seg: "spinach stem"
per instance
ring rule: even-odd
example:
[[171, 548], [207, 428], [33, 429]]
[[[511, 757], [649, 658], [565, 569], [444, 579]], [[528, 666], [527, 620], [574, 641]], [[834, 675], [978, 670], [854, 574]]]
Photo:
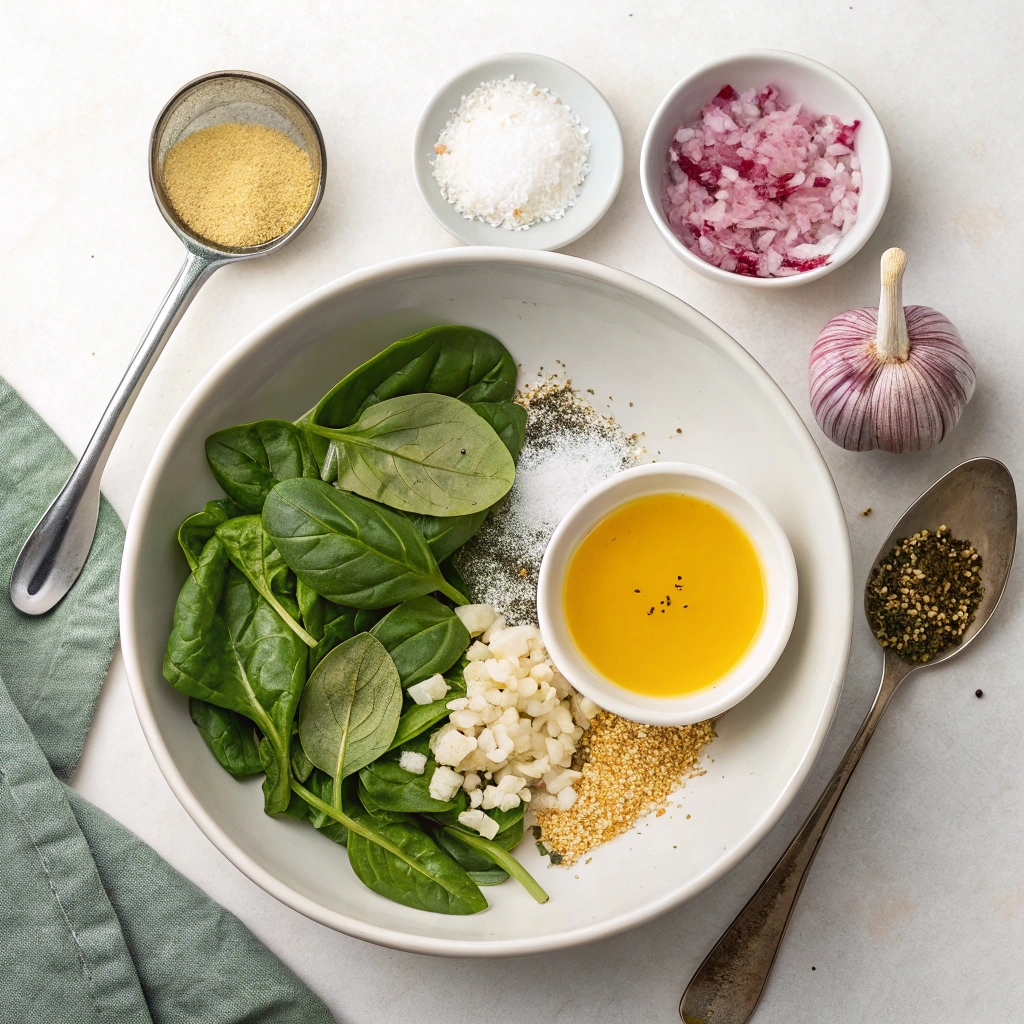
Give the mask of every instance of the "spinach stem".
[[438, 589], [446, 596], [458, 605], [467, 605], [469, 602], [467, 598], [451, 585], [442, 579], [438, 584]]
[[368, 841], [381, 847], [408, 865], [415, 871], [457, 896], [457, 894], [444, 880], [432, 876], [397, 846], [375, 831], [364, 826], [341, 811], [322, 800], [292, 777], [290, 781], [291, 789], [309, 804]]
[[547, 893], [522, 865], [507, 851], [496, 843], [476, 834], [451, 827], [445, 826], [446, 832], [483, 855], [516, 879], [537, 902], [542, 904], [548, 901], [549, 897]]

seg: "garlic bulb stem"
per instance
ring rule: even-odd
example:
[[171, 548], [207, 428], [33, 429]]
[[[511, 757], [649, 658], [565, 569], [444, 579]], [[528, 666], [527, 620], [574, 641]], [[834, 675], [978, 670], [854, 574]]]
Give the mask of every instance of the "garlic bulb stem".
[[881, 256], [881, 291], [878, 314], [877, 334], [874, 342], [876, 354], [879, 360], [886, 363], [902, 363], [908, 359], [910, 348], [910, 342], [902, 297], [902, 282], [907, 263], [906, 253], [901, 248], [890, 248]]

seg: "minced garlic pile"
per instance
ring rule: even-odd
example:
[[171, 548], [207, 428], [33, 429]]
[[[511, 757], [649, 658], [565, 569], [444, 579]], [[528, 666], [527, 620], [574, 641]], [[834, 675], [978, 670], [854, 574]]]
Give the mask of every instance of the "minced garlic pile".
[[[577, 797], [572, 785], [581, 775], [571, 767], [577, 745], [599, 708], [586, 698], [576, 694], [552, 664], [536, 625], [509, 626], [489, 605], [470, 605], [455, 609], [471, 635], [480, 637], [466, 650], [466, 695], [449, 701], [450, 720], [431, 736], [430, 747], [438, 766], [430, 781], [430, 792], [436, 799], [451, 800], [460, 787], [470, 795], [470, 810], [460, 815], [461, 823], [485, 834], [498, 823], [482, 812], [493, 809], [508, 811], [532, 799], [532, 805], [569, 809]], [[423, 695], [424, 699], [440, 699], [432, 693]]]
[[685, 778], [705, 774], [698, 764], [701, 750], [715, 735], [710, 721], [682, 727], [661, 727], [638, 724], [603, 711], [594, 716], [590, 728], [583, 736], [573, 764], [581, 775], [574, 784], [578, 797], [569, 809], [560, 811], [533, 806], [541, 832], [540, 838], [549, 851], [561, 858], [558, 862], [567, 867], [590, 850], [628, 831], [641, 816], [653, 811], [660, 812], [666, 800]]

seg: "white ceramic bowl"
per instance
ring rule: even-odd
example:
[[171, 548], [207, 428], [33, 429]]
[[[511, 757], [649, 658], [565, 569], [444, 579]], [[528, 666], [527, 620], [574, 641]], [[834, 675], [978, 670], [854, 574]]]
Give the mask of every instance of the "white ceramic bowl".
[[[841, 689], [852, 629], [853, 589], [846, 519], [827, 468], [799, 415], [755, 360], [724, 332], [679, 299], [626, 273], [563, 255], [492, 248], [458, 248], [410, 257], [351, 274], [291, 306], [236, 346], [201, 381], [168, 426], [142, 482], [127, 530], [120, 591], [122, 647], [131, 690], [147, 741], [173, 792], [211, 841], [248, 877], [300, 913], [354, 936], [410, 951], [456, 956], [492, 956], [537, 953], [599, 939], [650, 920], [704, 890], [743, 859], [781, 817], [805, 779], [824, 739]], [[303, 823], [264, 815], [259, 779], [236, 780], [215, 763], [189, 717], [186, 699], [162, 680], [161, 664], [176, 597], [188, 571], [174, 536], [181, 520], [220, 493], [204, 458], [204, 439], [214, 430], [263, 417], [297, 418], [334, 382], [392, 341], [439, 323], [464, 323], [494, 332], [523, 366], [524, 378], [560, 359], [582, 393], [592, 388], [628, 432], [646, 430], [648, 447], [665, 458], [715, 466], [758, 494], [786, 531], [797, 559], [801, 598], [791, 641], [772, 674], [745, 700], [718, 721], [710, 752], [715, 770], [687, 784], [676, 799], [684, 805], [599, 848], [572, 871], [549, 869], [528, 841], [516, 853], [552, 896], [542, 907], [511, 882], [486, 889], [489, 910], [466, 918], [414, 911], [375, 895], [353, 876], [345, 852]]]
[[[883, 215], [890, 193], [891, 163], [887, 140], [879, 119], [865, 97], [849, 81], [821, 63], [793, 53], [777, 50], [754, 50], [707, 63], [683, 78], [667, 95], [652, 118], [643, 142], [640, 165], [641, 185], [650, 214], [669, 247], [688, 267], [713, 280], [760, 288], [786, 288], [806, 284], [827, 275], [851, 259], [869, 239]], [[828, 264], [794, 276], [777, 278], [756, 278], [721, 270], [695, 255], [679, 239], [670, 226], [661, 198], [670, 141], [680, 126], [698, 119], [701, 108], [728, 83], [738, 91], [770, 85], [777, 87], [784, 102], [800, 102], [816, 113], [837, 115], [846, 123], [861, 120], [855, 139], [855, 152], [860, 157], [863, 180], [856, 223], [838, 244]]]
[[[414, 137], [413, 168], [418, 191], [433, 216], [451, 235], [469, 244], [553, 251], [568, 245], [590, 230], [609, 209], [621, 185], [623, 173], [623, 140], [615, 114], [596, 87], [571, 67], [541, 54], [511, 53], [487, 57], [464, 68], [436, 92], [423, 111]], [[509, 77], [535, 82], [563, 100], [588, 130], [590, 171], [580, 188], [577, 200], [561, 219], [538, 223], [525, 230], [508, 230], [464, 217], [444, 199], [432, 172], [434, 147], [440, 133], [463, 98], [484, 82]]]
[[[571, 508], [552, 535], [541, 566], [538, 589], [538, 620], [553, 661], [570, 682], [598, 705], [624, 718], [661, 726], [693, 724], [722, 714], [751, 694], [776, 665], [791, 635], [797, 607], [797, 576], [795, 560], [788, 539], [772, 512], [750, 489], [717, 472], [687, 463], [658, 462], [623, 471], [593, 488]], [[595, 670], [578, 650], [571, 637], [564, 615], [563, 586], [568, 564], [582, 540], [610, 513], [635, 498], [661, 493], [685, 493], [718, 506], [739, 523], [757, 550], [764, 575], [766, 606], [761, 628], [748, 651], [724, 677], [698, 692], [670, 698], [648, 697], [625, 689]]]

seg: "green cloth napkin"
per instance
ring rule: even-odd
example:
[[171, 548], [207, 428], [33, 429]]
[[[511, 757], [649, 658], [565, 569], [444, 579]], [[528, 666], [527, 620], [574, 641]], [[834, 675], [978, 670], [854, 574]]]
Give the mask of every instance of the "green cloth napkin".
[[328, 1009], [236, 919], [175, 870], [125, 828], [63, 784], [74, 773], [117, 638], [117, 582], [124, 530], [114, 510], [103, 501], [95, 545], [79, 581], [60, 605], [46, 616], [30, 617], [15, 610], [7, 595], [11, 569], [24, 538], [66, 479], [74, 460], [58, 438], [0, 377], [0, 746], [0, 1020], [7, 1024], [76, 1024], [102, 1021], [117, 1024], [223, 1024], [230, 1022], [331, 1024]]

